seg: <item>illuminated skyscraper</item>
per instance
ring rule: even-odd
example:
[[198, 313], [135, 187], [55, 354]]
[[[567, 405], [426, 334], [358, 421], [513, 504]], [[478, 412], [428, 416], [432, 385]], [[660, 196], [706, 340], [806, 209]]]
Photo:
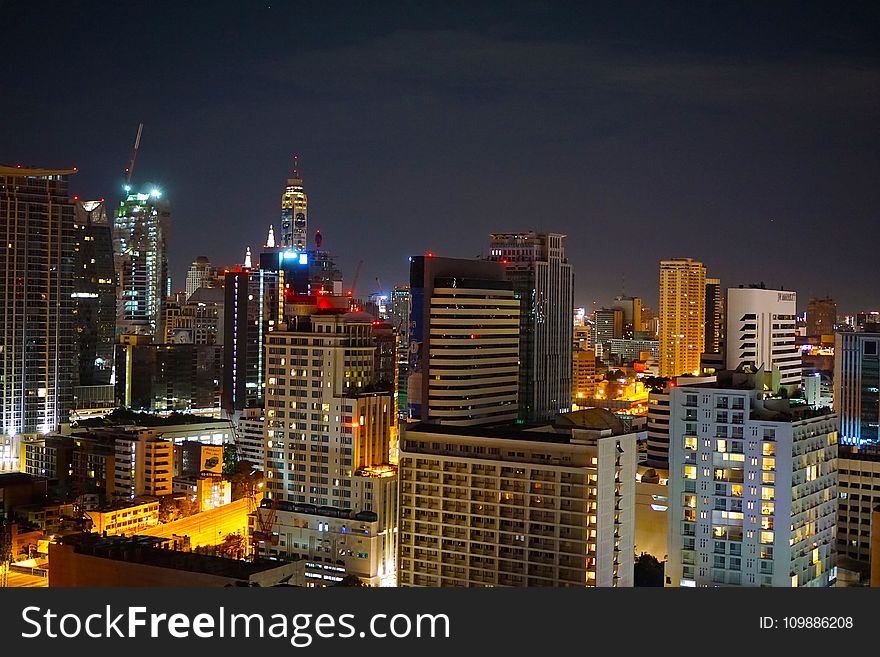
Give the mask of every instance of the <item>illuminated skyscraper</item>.
[[301, 251], [305, 251], [307, 247], [307, 197], [299, 171], [298, 157], [295, 156], [291, 177], [287, 180], [287, 184], [281, 200], [281, 227], [280, 246]]
[[837, 321], [837, 305], [832, 298], [827, 297], [825, 298], [813, 298], [809, 300], [806, 313], [807, 333], [808, 336], [815, 336], [830, 335], [834, 333], [834, 327]]
[[[496, 262], [436, 257], [429, 255], [411, 257], [410, 282], [412, 305], [410, 336], [410, 372], [407, 388], [410, 418], [439, 424], [470, 425], [511, 422], [518, 418], [517, 396], [519, 375], [520, 303], [506, 277], [504, 265]], [[570, 365], [565, 380], [570, 381]]]
[[520, 360], [518, 403], [520, 419], [527, 421], [550, 421], [557, 413], [569, 411], [571, 406], [572, 341], [573, 337], [572, 311], [574, 307], [572, 265], [566, 260], [562, 234], [523, 232], [491, 234], [489, 259], [504, 264], [507, 277], [520, 301]]
[[121, 203], [114, 223], [113, 234], [114, 257], [117, 277], [117, 334], [145, 334], [158, 336], [161, 328], [161, 311], [163, 299], [170, 295], [170, 280], [168, 272], [167, 242], [170, 225], [170, 208], [158, 189], [153, 189], [148, 193], [129, 193]]
[[706, 268], [699, 262], [686, 257], [660, 261], [660, 279], [659, 374], [664, 377], [674, 377], [686, 373], [696, 374], [700, 373], [700, 357], [704, 350], [705, 338], [705, 294]]
[[0, 353], [0, 470], [14, 466], [17, 459], [14, 440], [18, 434], [43, 433], [56, 430], [61, 422], [67, 422], [72, 398], [72, 382], [75, 359], [72, 324], [75, 208], [68, 194], [68, 176], [77, 170], [49, 170], [0, 166], [0, 229], [3, 233], [4, 248], [0, 250], [0, 307], [2, 311]]
[[724, 335], [725, 335], [723, 294], [720, 279], [712, 278], [707, 278], [705, 286], [706, 293], [705, 308], [705, 352], [720, 354]]

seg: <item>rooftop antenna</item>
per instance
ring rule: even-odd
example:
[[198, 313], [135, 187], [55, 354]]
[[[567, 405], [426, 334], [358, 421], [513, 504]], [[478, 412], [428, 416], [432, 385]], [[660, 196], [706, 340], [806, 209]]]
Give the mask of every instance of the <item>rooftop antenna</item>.
[[139, 123], [139, 124], [134, 145], [128, 165], [124, 171], [125, 179], [125, 185], [129, 187], [133, 172], [138, 151], [143, 127], [143, 122]]
[[293, 178], [298, 179], [299, 177], [299, 158], [298, 154], [293, 154], [293, 170], [292, 172]]

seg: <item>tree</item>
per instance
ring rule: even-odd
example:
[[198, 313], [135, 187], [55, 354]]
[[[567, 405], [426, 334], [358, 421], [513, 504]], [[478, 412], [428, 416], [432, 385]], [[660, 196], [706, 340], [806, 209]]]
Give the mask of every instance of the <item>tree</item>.
[[655, 557], [644, 552], [636, 557], [634, 564], [634, 587], [664, 587], [664, 564]]
[[360, 578], [352, 574], [350, 574], [345, 576], [342, 580], [335, 585], [339, 587], [367, 587], [367, 585], [362, 582]]

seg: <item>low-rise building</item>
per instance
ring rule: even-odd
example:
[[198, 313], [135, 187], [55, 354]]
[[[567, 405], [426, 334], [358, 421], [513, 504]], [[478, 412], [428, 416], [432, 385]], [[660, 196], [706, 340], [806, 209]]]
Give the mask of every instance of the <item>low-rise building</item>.
[[127, 535], [129, 536], [145, 530], [158, 524], [160, 503], [159, 499], [151, 499], [147, 498], [128, 504], [106, 509], [85, 512], [86, 517], [91, 523], [91, 531], [103, 536]]

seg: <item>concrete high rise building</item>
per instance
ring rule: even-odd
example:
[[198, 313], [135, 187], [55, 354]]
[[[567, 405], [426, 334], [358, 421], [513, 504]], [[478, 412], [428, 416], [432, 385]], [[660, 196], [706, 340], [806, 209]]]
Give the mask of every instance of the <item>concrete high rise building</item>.
[[842, 332], [835, 335], [835, 354], [833, 384], [833, 407], [839, 418], [841, 443], [855, 446], [880, 445], [880, 333], [862, 333]]
[[213, 269], [209, 259], [204, 256], [198, 256], [191, 264], [187, 273], [186, 284], [186, 298], [189, 299], [194, 293], [198, 289], [202, 287], [210, 287], [214, 281]]
[[429, 255], [411, 257], [411, 279], [412, 309], [410, 333], [410, 373], [408, 383], [409, 416], [413, 419], [446, 424], [467, 425], [510, 422], [518, 418], [517, 393], [519, 384], [520, 302], [505, 274], [505, 266], [497, 262], [436, 257]]
[[407, 386], [409, 370], [410, 320], [412, 309], [412, 298], [410, 289], [408, 285], [397, 285], [393, 290], [391, 296], [391, 322], [397, 333], [398, 343], [397, 347], [398, 369], [398, 415], [406, 418], [408, 406]]
[[571, 408], [572, 334], [572, 312], [574, 307], [573, 268], [564, 255], [563, 234], [524, 232], [520, 233], [495, 233], [491, 235], [489, 260], [502, 263], [520, 301], [520, 362], [518, 399], [520, 419], [524, 421], [545, 421]]
[[808, 303], [806, 312], [807, 336], [813, 336], [832, 335], [834, 332], [834, 327], [837, 322], [837, 305], [832, 298], [827, 297], [823, 298], [811, 298]]
[[267, 335], [278, 328], [283, 318], [283, 295], [280, 288], [281, 275], [276, 271], [237, 267], [227, 272], [224, 286], [225, 298], [223, 308], [224, 315], [222, 407], [230, 416], [248, 407], [263, 407], [266, 366], [265, 340]]
[[799, 386], [802, 378], [802, 365], [800, 353], [795, 343], [796, 292], [775, 290], [753, 286], [728, 289], [727, 301], [726, 366], [732, 370], [748, 364], [754, 368], [763, 367], [767, 373], [778, 372], [778, 378], [774, 375], [771, 385], [775, 391], [780, 386]]
[[594, 344], [602, 346], [604, 353], [612, 340], [616, 339], [620, 339], [624, 337], [624, 311], [620, 308], [600, 308], [593, 311], [593, 328], [594, 334], [592, 338]]
[[642, 301], [639, 297], [617, 296], [612, 303], [612, 308], [619, 309], [623, 312], [623, 324], [622, 335], [616, 336], [632, 340], [635, 336], [635, 332], [643, 332], [642, 307]]
[[256, 511], [254, 526], [260, 539], [261, 555], [307, 558], [306, 576], [325, 583], [337, 576], [323, 567], [330, 563], [341, 575], [352, 574], [376, 586], [395, 574], [397, 485], [396, 468], [389, 463], [390, 447], [397, 431], [393, 386], [384, 386], [376, 380], [373, 318], [369, 314], [322, 310], [313, 305], [305, 314], [290, 317], [286, 330], [272, 332], [267, 338], [269, 363], [266, 370], [264, 470], [268, 503]]
[[308, 206], [307, 196], [300, 176], [298, 156], [295, 156], [291, 176], [288, 180], [281, 199], [281, 220], [280, 247], [293, 249], [302, 252], [307, 250], [307, 234], [308, 226], [307, 222]]
[[148, 193], [129, 193], [121, 202], [113, 225], [113, 243], [117, 285], [117, 334], [142, 334], [160, 336], [162, 301], [170, 295], [171, 283], [168, 270], [167, 244], [170, 227], [170, 205], [163, 198], [160, 190], [152, 187]]
[[659, 353], [660, 357], [659, 374], [664, 377], [673, 377], [687, 373], [697, 375], [700, 371], [700, 357], [705, 347], [705, 292], [706, 270], [702, 263], [688, 258], [661, 260], [660, 267]]
[[725, 330], [724, 295], [719, 278], [707, 278], [705, 285], [705, 342], [704, 351], [707, 353], [720, 354], [722, 349]]
[[72, 325], [75, 201], [68, 197], [68, 177], [77, 170], [53, 170], [2, 166], [0, 170], [0, 229], [3, 233], [4, 248], [0, 250], [0, 274], [4, 278], [0, 290], [0, 305], [2, 309], [0, 363], [0, 469], [14, 468], [19, 457], [15, 442], [24, 434], [45, 433], [56, 430], [62, 422], [67, 422], [72, 401], [72, 385], [76, 356]]
[[670, 586], [738, 586], [813, 587], [829, 586], [836, 578], [834, 550], [837, 503], [837, 423], [834, 413], [817, 411], [784, 399], [763, 399], [763, 376], [736, 372], [719, 373], [719, 382], [673, 388], [670, 395], [669, 546], [665, 572]]
[[400, 586], [513, 586], [627, 587], [633, 585], [635, 490], [638, 434], [630, 431], [609, 411], [593, 408], [557, 416], [554, 425], [536, 426], [459, 427], [422, 423], [407, 427], [403, 434], [400, 458], [400, 541], [398, 582]]
[[116, 309], [116, 275], [113, 256], [112, 227], [107, 215], [105, 200], [80, 200], [75, 203], [73, 287], [74, 308], [73, 312], [74, 332], [77, 351], [77, 366], [74, 379], [74, 386], [109, 385], [113, 371], [114, 357]]

